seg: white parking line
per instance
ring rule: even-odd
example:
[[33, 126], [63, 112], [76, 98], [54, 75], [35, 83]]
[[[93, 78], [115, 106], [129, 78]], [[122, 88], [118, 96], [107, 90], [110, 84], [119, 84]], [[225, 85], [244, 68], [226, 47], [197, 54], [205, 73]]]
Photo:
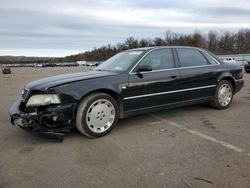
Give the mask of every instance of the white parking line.
[[[230, 149], [237, 152], [243, 152], [246, 150], [239, 147], [233, 145], [229, 143], [219, 140], [215, 139], [217, 138], [211, 137], [209, 136], [194, 130], [188, 128], [177, 123], [167, 120], [155, 115], [152, 115], [154, 118], [160, 120], [160, 121], [165, 123], [170, 124], [170, 125], [175, 127], [186, 131], [194, 135], [199, 136], [199, 137], [209, 141], [213, 142], [222, 146]], [[246, 154], [249, 156], [250, 156], [250, 153]]]

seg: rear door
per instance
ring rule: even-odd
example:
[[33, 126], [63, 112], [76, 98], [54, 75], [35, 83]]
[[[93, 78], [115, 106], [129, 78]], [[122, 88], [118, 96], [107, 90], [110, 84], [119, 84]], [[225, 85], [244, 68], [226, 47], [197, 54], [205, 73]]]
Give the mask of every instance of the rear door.
[[215, 62], [209, 61], [207, 57], [208, 55], [195, 48], [176, 48], [176, 50], [180, 66], [180, 80], [181, 88], [183, 92], [183, 100], [189, 100], [203, 98], [207, 98], [213, 96], [216, 85], [216, 70], [215, 72], [216, 67], [213, 66], [219, 65]]
[[[179, 70], [176, 66], [173, 54], [172, 49], [168, 48], [163, 48], [161, 49], [156, 49], [150, 52], [132, 71], [129, 75], [129, 84], [127, 88], [127, 92], [128, 96], [124, 98], [124, 111], [132, 111], [140, 109], [150, 108], [158, 106], [158, 107], [166, 105], [166, 104], [175, 102], [180, 100], [180, 98], [176, 97], [176, 94], [170, 93], [167, 93], [179, 89]], [[138, 76], [136, 69], [142, 65], [149, 65], [152, 67], [152, 71], [142, 72]]]

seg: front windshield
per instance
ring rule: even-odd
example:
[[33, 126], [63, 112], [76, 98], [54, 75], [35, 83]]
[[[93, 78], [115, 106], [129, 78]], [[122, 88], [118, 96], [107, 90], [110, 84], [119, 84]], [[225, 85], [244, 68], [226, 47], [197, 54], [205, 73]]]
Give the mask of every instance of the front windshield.
[[137, 61], [144, 55], [145, 51], [141, 50], [135, 50], [131, 51], [127, 51], [119, 53], [115, 55], [97, 67], [93, 70], [100, 71], [106, 71], [119, 72], [123, 72], [127, 71], [130, 66]]

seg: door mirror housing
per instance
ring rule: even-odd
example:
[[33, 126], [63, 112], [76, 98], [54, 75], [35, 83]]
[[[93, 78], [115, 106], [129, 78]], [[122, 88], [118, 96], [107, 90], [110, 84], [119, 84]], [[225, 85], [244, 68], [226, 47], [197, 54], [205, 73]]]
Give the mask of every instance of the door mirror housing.
[[152, 71], [152, 67], [149, 65], [139, 65], [136, 71], [138, 73], [143, 72], [147, 72]]

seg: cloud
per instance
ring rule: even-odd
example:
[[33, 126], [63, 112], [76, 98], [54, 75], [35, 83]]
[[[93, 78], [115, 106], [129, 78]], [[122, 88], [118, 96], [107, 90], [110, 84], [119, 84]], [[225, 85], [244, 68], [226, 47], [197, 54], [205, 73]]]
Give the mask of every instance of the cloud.
[[230, 30], [234, 31], [244, 27], [250, 27], [249, 16], [250, 18], [250, 2], [247, 0], [230, 1], [224, 0], [219, 1], [211, 0], [197, 1], [199, 0], [191, 0], [187, 1], [175, 0], [166, 1], [158, 0], [151, 1], [145, 0], [139, 0], [135, 1], [129, 0], [125, 1], [119, 0], [94, 0], [90, 1], [82, 0], [25, 0], [21, 1], [17, 0], [0, 0], [0, 55], [7, 54], [15, 55], [21, 53], [27, 54], [50, 55], [62, 56], [68, 52], [80, 52], [91, 49], [108, 43], [113, 44], [120, 42], [130, 36], [141, 38], [160, 36], [167, 30], [187, 33], [197, 29], [206, 32], [210, 29], [225, 30]]

